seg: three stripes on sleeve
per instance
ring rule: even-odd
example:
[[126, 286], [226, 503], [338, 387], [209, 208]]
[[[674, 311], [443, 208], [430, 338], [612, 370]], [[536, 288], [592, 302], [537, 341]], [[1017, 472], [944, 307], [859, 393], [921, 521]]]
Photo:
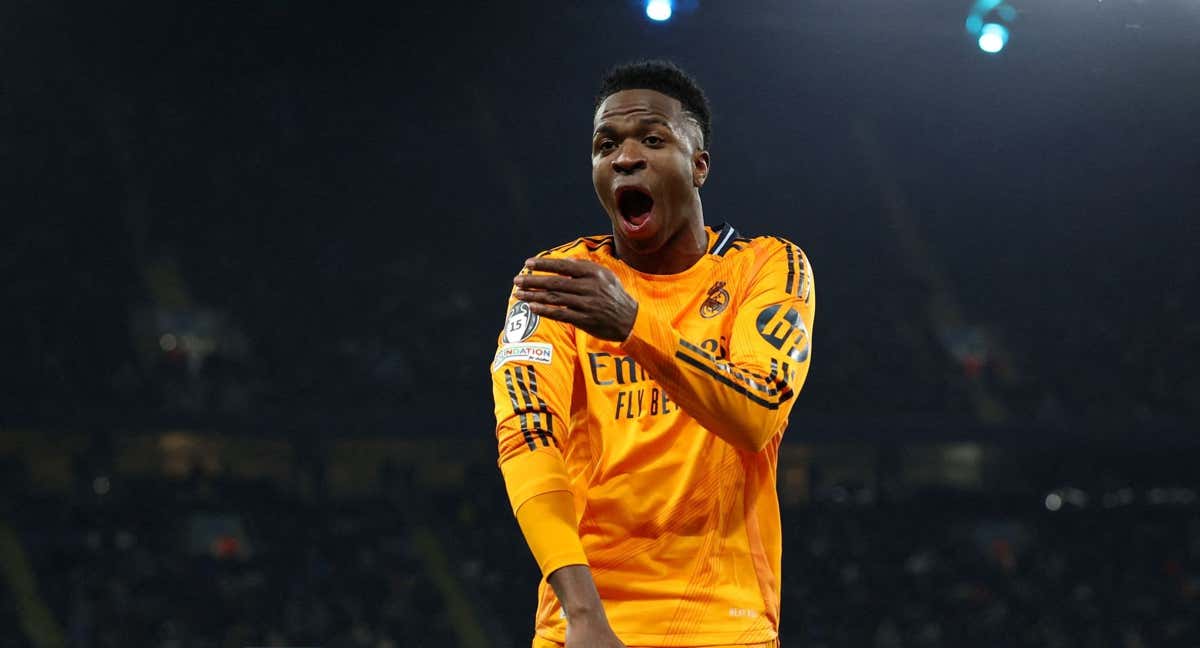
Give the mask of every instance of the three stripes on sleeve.
[[504, 370], [504, 380], [514, 412], [519, 417], [520, 427], [525, 442], [531, 452], [538, 447], [534, 435], [540, 440], [543, 447], [559, 446], [553, 430], [553, 419], [545, 402], [538, 393], [537, 378], [534, 366], [515, 366]]

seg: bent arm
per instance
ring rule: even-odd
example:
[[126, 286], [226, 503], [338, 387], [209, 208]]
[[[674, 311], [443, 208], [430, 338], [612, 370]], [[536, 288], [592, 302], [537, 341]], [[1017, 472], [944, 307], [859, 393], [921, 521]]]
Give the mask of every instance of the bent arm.
[[759, 452], [786, 427], [787, 418], [808, 373], [815, 302], [811, 271], [802, 252], [794, 247], [779, 247], [762, 262], [735, 317], [728, 359], [718, 358], [681, 335], [669, 322], [654, 315], [650, 309], [640, 308], [629, 338], [623, 344], [623, 349], [650, 374], [680, 407], [704, 427], [742, 451]]

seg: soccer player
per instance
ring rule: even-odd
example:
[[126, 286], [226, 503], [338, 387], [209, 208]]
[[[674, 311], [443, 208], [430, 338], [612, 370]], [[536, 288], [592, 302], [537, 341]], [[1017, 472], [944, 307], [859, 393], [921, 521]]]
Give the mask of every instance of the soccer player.
[[812, 270], [800, 248], [779, 237], [742, 238], [731, 225], [709, 227], [704, 224], [700, 192], [710, 172], [710, 113], [707, 99], [693, 79], [669, 62], [651, 61], [617, 67], [603, 79], [595, 110], [591, 150], [593, 186], [612, 227], [612, 236], [587, 236], [536, 255], [515, 278], [506, 320], [491, 367], [500, 465], [514, 514], [542, 573], [533, 646], [579, 648], [627, 646], [777, 646], [780, 614], [781, 522], [775, 486], [778, 449], [794, 399], [808, 372], [815, 301]]

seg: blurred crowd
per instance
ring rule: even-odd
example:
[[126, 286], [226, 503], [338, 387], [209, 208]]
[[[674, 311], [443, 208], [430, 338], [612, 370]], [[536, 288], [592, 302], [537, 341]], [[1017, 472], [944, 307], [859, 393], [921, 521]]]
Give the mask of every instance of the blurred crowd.
[[[1050, 512], [1023, 498], [1016, 502], [995, 496], [928, 492], [900, 502], [884, 503], [856, 497], [820, 496], [813, 502], [784, 508], [784, 564], [782, 646], [811, 647], [932, 648], [958, 646], [1054, 648], [1083, 647], [1123, 648], [1186, 647], [1200, 645], [1200, 512], [1195, 508], [1159, 508], [1140, 506]], [[476, 530], [461, 546], [464, 576], [488, 592], [516, 645], [528, 639], [537, 574], [503, 501], [500, 481], [480, 470], [469, 493], [479, 494], [461, 503]]]
[[1134, 511], [1055, 514], [1044, 512], [995, 512], [959, 506], [947, 512], [931, 501], [918, 506], [856, 511], [816, 510], [791, 512], [785, 559], [784, 607], [788, 620], [784, 626], [785, 646], [872, 646], [879, 648], [965, 646], [1145, 648], [1151, 646], [1195, 646], [1200, 635], [1200, 517]]
[[[92, 483], [74, 497], [26, 497], [5, 515], [18, 530], [29, 553], [42, 595], [61, 624], [67, 647], [228, 648], [251, 646], [325, 646], [329, 648], [388, 648], [456, 645], [436, 592], [412, 547], [410, 513], [393, 501], [373, 499], [334, 503], [286, 495], [267, 482], [239, 482], [199, 474], [187, 481], [113, 479], [101, 496]], [[18, 632], [3, 646], [24, 646]]]
[[[122, 263], [93, 275], [94, 253], [70, 254], [61, 267], [28, 266], [8, 302], [16, 316], [0, 325], [5, 340], [14, 344], [9, 367], [19, 379], [0, 395], [0, 410], [9, 421], [45, 421], [68, 416], [124, 422], [152, 421], [365, 420], [384, 430], [399, 420], [464, 435], [491, 428], [486, 379], [507, 292], [505, 262], [475, 256], [440, 281], [445, 286], [412, 303], [406, 287], [433, 259], [426, 252], [356, 254], [343, 241], [313, 241], [314, 265], [262, 274], [250, 254], [214, 259], [205, 247], [165, 250], [136, 268]], [[827, 417], [921, 417], [943, 426], [969, 421], [1124, 427], [1164, 421], [1194, 421], [1200, 414], [1200, 385], [1181, 359], [1200, 354], [1196, 312], [1188, 291], [1200, 281], [1196, 265], [1181, 255], [1149, 277], [1138, 275], [1119, 285], [1088, 280], [1086, 266], [1075, 275], [1037, 259], [1028, 260], [1028, 273], [1040, 290], [1000, 283], [978, 292], [969, 279], [936, 286], [903, 273], [881, 274], [880, 267], [902, 268], [908, 263], [880, 240], [869, 238], [870, 247], [847, 257], [834, 249], [809, 248], [818, 277], [818, 304], [812, 372], [798, 402], [802, 412]], [[213, 244], [238, 246], [238, 229], [230, 227]], [[1134, 302], [1116, 308], [1108, 293], [1127, 291]], [[379, 290], [342, 291], [370, 280]], [[47, 301], [46, 292], [74, 297]], [[481, 289], [472, 272], [489, 279]], [[951, 264], [946, 272], [971, 271]], [[868, 254], [878, 265], [859, 263]]]
[[[461, 645], [457, 624], [471, 623], [497, 648], [528, 645], [538, 574], [507, 504], [499, 471], [489, 461], [467, 463], [459, 487], [432, 489], [415, 484], [411, 470], [384, 462], [376, 495], [329, 500], [320, 489], [293, 492], [268, 481], [238, 480], [197, 469], [188, 479], [127, 477], [81, 480], [73, 494], [37, 495], [10, 488], [2, 516], [15, 528], [28, 553], [43, 598], [62, 627], [67, 647], [232, 648], [246, 646], [322, 645], [331, 648], [384, 648]], [[1194, 646], [1200, 641], [1200, 515], [1193, 500], [1163, 507], [1127, 499], [1084, 510], [1049, 511], [1025, 498], [928, 492], [892, 502], [819, 488], [810, 501], [784, 507], [783, 645], [811, 647], [934, 648], [942, 646], [1167, 648]], [[19, 617], [11, 599], [0, 599], [0, 618], [14, 628]], [[18, 632], [0, 646], [28, 647]], [[434, 539], [435, 552], [420, 547], [421, 534]], [[454, 617], [455, 599], [469, 614]]]

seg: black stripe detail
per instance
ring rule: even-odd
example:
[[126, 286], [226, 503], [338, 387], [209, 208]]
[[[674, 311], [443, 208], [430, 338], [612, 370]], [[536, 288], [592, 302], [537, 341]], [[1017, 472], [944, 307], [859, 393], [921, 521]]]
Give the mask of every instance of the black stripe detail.
[[536, 257], [542, 257], [556, 253], [565, 253], [582, 244], [586, 244], [590, 252], [608, 245], [612, 247], [612, 235], [602, 235], [604, 236], [585, 237], [581, 237], [575, 240], [541, 252]]
[[772, 410], [776, 410], [782, 402], [786, 401], [792, 395], [790, 391], [786, 392], [782, 397], [779, 403], [773, 403], [748, 392], [745, 388], [732, 382], [725, 376], [708, 367], [699, 361], [692, 358], [681, 352], [677, 352], [676, 357], [693, 366], [703, 371], [721, 383], [731, 388], [755, 403]]
[[521, 392], [523, 399], [526, 404], [526, 411], [530, 412], [534, 431], [536, 431], [544, 447], [549, 447], [549, 443], [542, 427], [540, 419], [543, 414], [539, 413], [534, 407], [532, 398], [524, 380], [520, 366], [513, 369], [517, 384]]
[[783, 362], [781, 368], [781, 363], [775, 358], [771, 358], [771, 369], [769, 374], [765, 377], [757, 375], [755, 376], [763, 379], [766, 383], [774, 385], [783, 390], [790, 390], [790, 386], [786, 383], [787, 369], [787, 364]]
[[[729, 374], [757, 391], [770, 396], [776, 396], [782, 394], [780, 390], [770, 385], [781, 383], [750, 371], [741, 370], [731, 367]], [[702, 349], [681, 338], [679, 342], [683, 347], [700, 355], [715, 364], [717, 361], [715, 357]], [[759, 386], [755, 379], [763, 381], [763, 385]], [[790, 389], [783, 383], [784, 392]]]
[[686, 340], [681, 338], [678, 342], [686, 348], [694, 352], [711, 361], [715, 362], [716, 358], [712, 355], [700, 347], [698, 347]]
[[531, 451], [536, 450], [536, 445], [528, 428], [528, 423], [526, 415], [523, 409], [519, 406], [513, 384], [511, 369], [505, 369], [505, 381], [514, 413], [519, 416], [520, 422], [520, 427], [525, 441]]
[[536, 256], [541, 257], [573, 247], [579, 243], [580, 239], [576, 239], [576, 240], [562, 244], [541, 252]]
[[[800, 266], [803, 264], [800, 249], [787, 240], [777, 236], [773, 236], [774, 239], [784, 246], [787, 252], [788, 262], [788, 271], [786, 287], [787, 292], [798, 297], [801, 296], [799, 290], [804, 278], [803, 270]], [[799, 281], [796, 280], [799, 269]]]
[[[744, 380], [757, 390], [770, 396], [775, 396], [790, 390], [790, 386], [788, 386], [782, 377], [776, 378], [763, 375], [759, 373], [747, 370], [741, 370], [741, 375], [737, 376]], [[759, 387], [754, 381], [762, 381], [763, 386]]]
[[526, 369], [529, 379], [529, 384], [530, 390], [533, 396], [537, 401], [540, 413], [542, 412], [546, 426], [546, 433], [557, 448], [559, 446], [553, 430], [553, 418], [545, 402], [538, 393], [535, 370], [533, 366], [528, 366]]
[[542, 252], [537, 255], [539, 257], [544, 257], [556, 253], [565, 253], [577, 246], [582, 242], [582, 239], [578, 239], [570, 243]]
[[800, 279], [797, 289], [797, 297], [805, 299], [806, 304], [808, 301], [808, 291], [807, 289], [809, 277], [809, 269], [801, 251], [797, 248], [797, 262], [799, 267]]
[[795, 277], [795, 269], [792, 248], [790, 245], [786, 245], [788, 261], [787, 287], [786, 289], [789, 294], [793, 294], [793, 284]]
[[779, 386], [784, 389], [790, 390], [790, 386], [787, 385], [787, 378], [789, 371], [789, 365], [785, 362], [780, 362], [775, 358], [771, 358], [771, 372], [765, 379], [766, 381]]

